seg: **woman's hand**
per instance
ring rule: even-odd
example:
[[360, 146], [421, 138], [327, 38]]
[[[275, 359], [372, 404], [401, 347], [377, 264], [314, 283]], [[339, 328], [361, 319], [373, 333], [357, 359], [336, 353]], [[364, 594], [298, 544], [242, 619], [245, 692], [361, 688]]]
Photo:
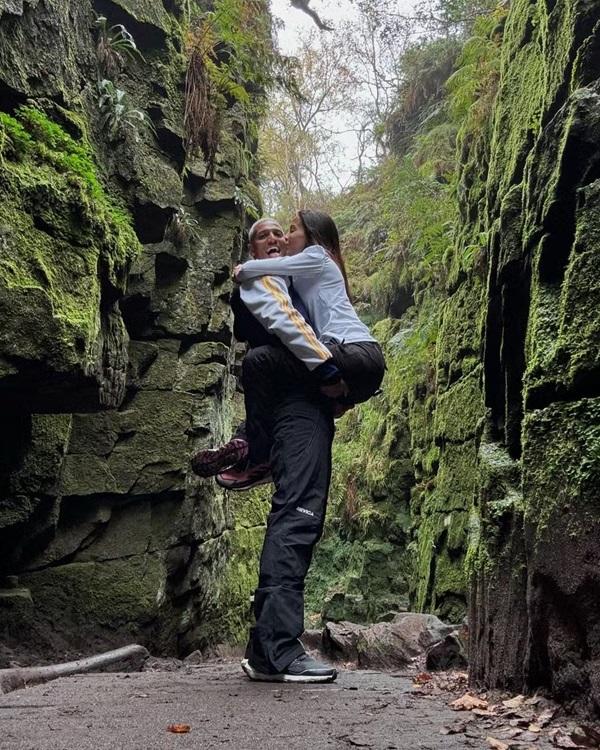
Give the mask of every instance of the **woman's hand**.
[[330, 398], [334, 399], [343, 398], [348, 396], [349, 390], [347, 385], [343, 379], [340, 379], [339, 381], [331, 385], [322, 385], [320, 388], [322, 394]]
[[354, 407], [350, 404], [344, 404], [338, 401], [333, 401], [333, 415], [334, 419], [338, 419]]
[[238, 277], [240, 272], [242, 268], [242, 264], [237, 264], [233, 269], [232, 275], [232, 279], [235, 283], [240, 284], [241, 282]]

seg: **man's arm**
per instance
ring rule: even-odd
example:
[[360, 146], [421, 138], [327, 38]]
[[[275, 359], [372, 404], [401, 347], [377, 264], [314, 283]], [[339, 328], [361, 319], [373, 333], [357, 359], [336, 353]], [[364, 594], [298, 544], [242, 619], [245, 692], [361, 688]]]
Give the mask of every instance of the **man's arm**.
[[[339, 372], [333, 363], [331, 352], [318, 339], [313, 329], [293, 306], [285, 280], [278, 276], [261, 276], [261, 278], [245, 282], [241, 286], [241, 300], [255, 317], [269, 333], [275, 334], [292, 353], [305, 364], [309, 371], [317, 370], [321, 380], [327, 382], [340, 380]], [[267, 261], [260, 260], [256, 263], [263, 263]]]
[[280, 340], [273, 334], [269, 333], [241, 300], [240, 286], [236, 286], [232, 293], [230, 301], [231, 307], [234, 314], [234, 321], [233, 330], [235, 339], [239, 342], [246, 342], [250, 348], [265, 345], [282, 346]]
[[293, 276], [302, 277], [317, 276], [322, 273], [327, 258], [325, 250], [319, 246], [312, 246], [295, 255], [269, 259], [251, 260], [240, 266], [235, 278], [239, 282], [243, 282], [266, 275]]

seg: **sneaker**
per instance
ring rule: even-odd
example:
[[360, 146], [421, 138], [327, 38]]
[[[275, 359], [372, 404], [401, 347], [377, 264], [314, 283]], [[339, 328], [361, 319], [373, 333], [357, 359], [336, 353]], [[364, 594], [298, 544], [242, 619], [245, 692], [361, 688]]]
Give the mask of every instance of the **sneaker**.
[[241, 665], [243, 670], [250, 679], [255, 681], [278, 682], [315, 683], [324, 683], [333, 682], [337, 676], [337, 670], [325, 664], [319, 662], [309, 655], [304, 653], [292, 661], [290, 665], [281, 673], [272, 674], [262, 673], [253, 668], [248, 659], [243, 659]]
[[192, 470], [200, 477], [208, 477], [216, 475], [221, 471], [247, 458], [248, 450], [248, 445], [247, 441], [241, 438], [235, 438], [230, 441], [219, 448], [200, 451], [192, 458], [191, 463]]
[[234, 491], [243, 491], [262, 484], [268, 484], [272, 482], [271, 469], [269, 464], [250, 465], [246, 463], [238, 466], [234, 466], [227, 470], [218, 474], [216, 478], [217, 484], [226, 489]]

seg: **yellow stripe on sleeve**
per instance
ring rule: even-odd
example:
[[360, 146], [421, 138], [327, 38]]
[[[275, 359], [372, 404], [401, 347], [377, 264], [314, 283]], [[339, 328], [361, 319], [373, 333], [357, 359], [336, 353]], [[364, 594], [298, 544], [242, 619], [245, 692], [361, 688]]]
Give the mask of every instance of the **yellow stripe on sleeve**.
[[292, 323], [303, 336], [319, 358], [325, 361], [331, 357], [330, 353], [317, 339], [312, 329], [294, 307], [290, 304], [290, 300], [273, 282], [269, 276], [263, 276], [261, 279], [264, 286], [277, 300]]

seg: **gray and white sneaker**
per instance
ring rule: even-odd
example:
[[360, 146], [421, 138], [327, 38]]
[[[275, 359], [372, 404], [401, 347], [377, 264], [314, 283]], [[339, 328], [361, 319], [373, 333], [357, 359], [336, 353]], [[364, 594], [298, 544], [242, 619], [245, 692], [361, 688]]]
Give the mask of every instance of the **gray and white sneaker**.
[[337, 676], [337, 670], [331, 666], [319, 662], [309, 655], [304, 653], [292, 661], [283, 672], [274, 674], [262, 673], [256, 670], [250, 663], [248, 659], [243, 659], [241, 665], [243, 670], [250, 679], [255, 681], [276, 682], [315, 683], [324, 683], [333, 682]]

